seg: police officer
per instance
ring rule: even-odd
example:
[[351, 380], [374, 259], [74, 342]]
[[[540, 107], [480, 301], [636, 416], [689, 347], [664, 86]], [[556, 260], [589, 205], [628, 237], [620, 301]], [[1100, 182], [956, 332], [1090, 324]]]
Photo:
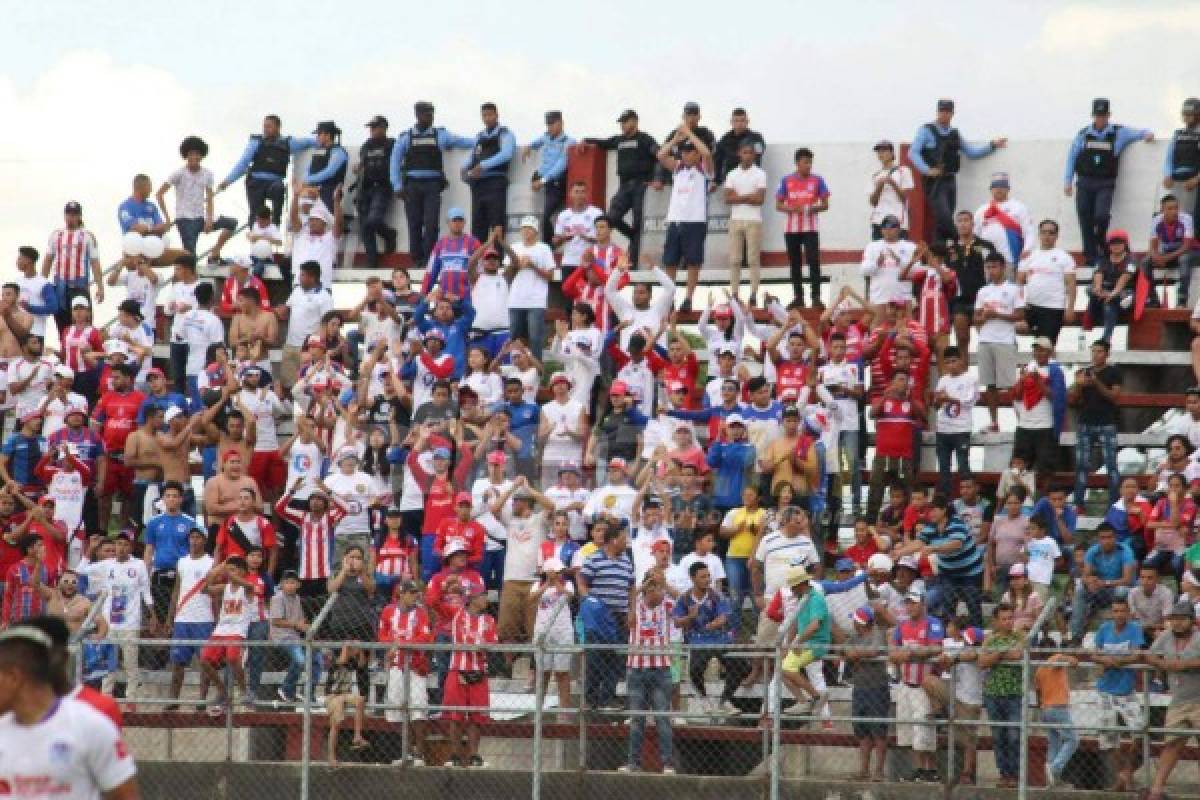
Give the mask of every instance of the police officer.
[[484, 241], [495, 226], [507, 227], [507, 203], [508, 171], [516, 150], [515, 137], [507, 127], [499, 124], [497, 107], [492, 101], [481, 104], [481, 116], [484, 127], [477, 135], [474, 141], [472, 155], [462, 169], [462, 179], [470, 185], [472, 198], [471, 221], [471, 230], [476, 239]]
[[1182, 190], [1194, 193], [1193, 219], [1200, 215], [1200, 171], [1200, 99], [1192, 97], [1184, 101], [1182, 109], [1182, 118], [1184, 127], [1177, 129], [1174, 133], [1165, 158], [1163, 187], [1171, 190], [1177, 181], [1181, 183]]
[[755, 164], [761, 167], [762, 154], [765, 150], [765, 140], [760, 133], [749, 128], [748, 115], [745, 108], [734, 108], [731, 114], [731, 128], [718, 140], [714, 151], [714, 186], [723, 186], [727, 175], [739, 162], [738, 150], [744, 142], [751, 144], [755, 152]]
[[366, 124], [371, 136], [360, 146], [359, 160], [354, 169], [359, 178], [357, 201], [361, 237], [369, 269], [378, 266], [377, 236], [384, 238], [385, 252], [393, 252], [396, 248], [396, 230], [387, 224], [393, 191], [389, 176], [390, 163], [395, 142], [394, 138], [387, 136], [388, 120], [380, 115], [376, 115]]
[[[715, 136], [710, 129], [705, 126], [699, 125], [700, 115], [700, 108], [697, 102], [686, 102], [683, 111], [684, 119], [689, 128], [708, 148], [710, 153], [715, 149]], [[658, 161], [655, 168], [655, 173], [651, 188], [661, 190], [665, 184], [671, 182], [671, 173]], [[672, 148], [669, 155], [676, 160], [681, 160], [681, 153], [684, 148], [685, 140]], [[677, 128], [670, 130], [663, 141], [670, 140]], [[709, 181], [710, 192], [717, 186], [716, 181]]]
[[527, 160], [533, 151], [539, 151], [540, 157], [538, 169], [533, 173], [531, 185], [534, 192], [543, 191], [543, 207], [542, 226], [543, 238], [546, 243], [552, 245], [554, 230], [553, 217], [565, 207], [566, 189], [566, 176], [568, 164], [568, 150], [576, 141], [564, 133], [561, 111], [546, 111], [545, 116], [546, 132], [533, 141], [529, 146], [522, 148], [522, 161]]
[[450, 149], [468, 149], [475, 145], [474, 138], [458, 136], [441, 127], [434, 127], [434, 105], [426, 100], [414, 104], [415, 125], [398, 136], [391, 155], [390, 178], [396, 197], [404, 200], [408, 231], [408, 249], [414, 265], [424, 266], [439, 236], [439, 226], [441, 195], [447, 184], [444, 171], [443, 152]]
[[1069, 197], [1074, 193], [1076, 209], [1080, 227], [1084, 258], [1089, 264], [1105, 256], [1105, 242], [1119, 165], [1119, 157], [1124, 148], [1136, 141], [1153, 141], [1153, 131], [1110, 124], [1110, 101], [1106, 98], [1094, 98], [1092, 105], [1092, 124], [1080, 130], [1073, 139], [1067, 155], [1064, 177], [1064, 194]]
[[218, 186], [218, 191], [222, 191], [246, 173], [245, 187], [250, 220], [254, 218], [256, 212], [270, 199], [272, 219], [275, 225], [280, 225], [286, 193], [286, 174], [292, 155], [314, 147], [318, 144], [314, 138], [281, 136], [281, 120], [277, 115], [271, 114], [264, 117], [262, 134], [251, 135], [248, 143], [241, 156], [228, 175]]
[[[606, 151], [616, 150], [619, 185], [610, 202], [607, 215], [614, 229], [623, 234], [629, 242], [629, 259], [631, 264], [638, 264], [643, 218], [644, 195], [647, 185], [653, 177], [657, 164], [658, 144], [653, 137], [638, 129], [638, 113], [630, 108], [621, 113], [617, 120], [621, 127], [621, 134], [604, 139], [587, 137], [581, 147], [581, 152], [588, 146], [596, 146]], [[632, 227], [624, 221], [624, 216], [631, 211], [633, 215]]]
[[343, 184], [348, 164], [348, 154], [340, 144], [341, 129], [332, 121], [323, 121], [318, 123], [315, 132], [317, 145], [310, 159], [307, 170], [302, 182], [304, 187], [316, 187], [322, 201], [331, 212], [335, 211], [335, 193], [337, 188]]
[[[954, 215], [957, 197], [956, 175], [960, 168], [962, 155], [972, 160], [982, 158], [1007, 145], [1007, 138], [996, 138], [985, 144], [967, 142], [951, 123], [955, 109], [954, 100], [942, 98], [938, 101], [935, 121], [921, 126], [914, 135], [910, 150], [910, 160], [923, 177], [923, 187], [927, 208], [934, 221], [934, 235], [939, 241], [955, 238]], [[916, 238], [923, 238], [920, 232], [915, 232]]]

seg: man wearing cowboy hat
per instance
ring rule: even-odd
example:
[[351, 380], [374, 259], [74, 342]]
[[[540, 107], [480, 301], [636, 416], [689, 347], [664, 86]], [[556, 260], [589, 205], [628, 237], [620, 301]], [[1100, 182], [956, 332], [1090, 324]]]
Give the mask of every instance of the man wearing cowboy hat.
[[786, 581], [797, 601], [794, 632], [789, 651], [781, 667], [781, 678], [798, 702], [793, 708], [799, 710], [799, 701], [806, 696], [809, 701], [807, 713], [812, 714], [824, 701], [826, 693], [818, 691], [805, 672], [808, 665], [823, 658], [832, 640], [832, 624], [824, 594], [813, 587], [812, 578], [804, 566], [790, 568]]

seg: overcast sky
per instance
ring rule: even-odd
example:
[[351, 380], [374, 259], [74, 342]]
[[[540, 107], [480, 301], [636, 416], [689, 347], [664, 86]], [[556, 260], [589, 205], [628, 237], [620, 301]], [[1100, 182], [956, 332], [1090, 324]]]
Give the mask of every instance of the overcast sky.
[[[693, 2], [650, 7], [646, 2], [532, 3], [239, 2], [211, 0], [201, 3], [43, 0], [8, 4], [0, 38], [6, 71], [0, 78], [0, 174], [9, 195], [0, 229], [3, 264], [19, 243], [42, 247], [67, 198], [81, 201], [107, 264], [118, 255], [115, 207], [128, 193], [130, 176], [147, 171], [157, 185], [177, 163], [177, 144], [187, 133], [203, 135], [213, 149], [208, 163], [220, 180], [266, 112], [282, 115], [286, 133], [308, 133], [317, 119], [336, 118], [355, 147], [371, 114], [384, 113], [396, 127], [410, 123], [412, 101], [428, 98], [438, 106], [438, 122], [466, 135], [478, 129], [478, 104], [493, 99], [522, 144], [538, 134], [544, 109], [560, 108], [572, 135], [609, 133], [621, 108], [638, 108], [648, 131], [660, 136], [678, 117], [683, 101], [696, 100], [712, 128], [724, 131], [730, 107], [744, 105], [770, 142], [909, 140], [915, 127], [930, 118], [937, 96], [956, 97], [960, 128], [972, 138], [1065, 139], [1086, 122], [1092, 96], [1110, 96], [1116, 119], [1167, 134], [1176, 126], [1181, 99], [1200, 92], [1200, 64], [1194, 44], [1200, 34], [1200, 3], [860, 2], [834, 4]], [[240, 213], [241, 190], [230, 195], [226, 213]]]

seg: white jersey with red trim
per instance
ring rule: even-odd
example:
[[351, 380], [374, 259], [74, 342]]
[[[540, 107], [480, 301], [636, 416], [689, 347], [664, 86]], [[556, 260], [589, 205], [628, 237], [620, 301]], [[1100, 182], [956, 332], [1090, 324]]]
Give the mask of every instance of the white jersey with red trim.
[[480, 646], [496, 642], [496, 631], [495, 622], [491, 616], [486, 613], [475, 615], [464, 608], [456, 614], [451, 624], [452, 642], [457, 645], [475, 646], [480, 649], [453, 651], [448, 669], [459, 671], [484, 671], [488, 668], [486, 651]]
[[223, 589], [218, 620], [212, 635], [246, 638], [250, 619], [248, 612], [249, 606], [247, 591], [244, 587], [231, 584], [226, 584]]
[[214, 565], [214, 558], [206, 553], [197, 559], [187, 554], [178, 560], [176, 566], [178, 589], [174, 619], [178, 623], [212, 623], [214, 619], [212, 598], [205, 590], [205, 582]]
[[135, 763], [118, 730], [111, 720], [83, 701], [72, 697], [58, 699], [46, 718], [33, 725], [20, 725], [12, 713], [0, 717], [0, 796], [18, 798], [53, 798], [57, 800], [97, 800], [131, 780], [137, 775]]
[[73, 281], [87, 279], [91, 261], [97, 257], [95, 240], [89, 231], [83, 228], [73, 229], [57, 229], [50, 235], [48, 243], [48, 254], [52, 257], [54, 270], [53, 275], [56, 280]]
[[670, 655], [666, 653], [643, 653], [637, 648], [662, 649], [670, 646], [671, 638], [672, 618], [671, 610], [666, 597], [654, 608], [647, 606], [643, 597], [639, 596], [635, 608], [635, 624], [631, 627], [629, 635], [630, 652], [627, 658], [627, 666], [632, 669], [654, 669], [670, 667]]

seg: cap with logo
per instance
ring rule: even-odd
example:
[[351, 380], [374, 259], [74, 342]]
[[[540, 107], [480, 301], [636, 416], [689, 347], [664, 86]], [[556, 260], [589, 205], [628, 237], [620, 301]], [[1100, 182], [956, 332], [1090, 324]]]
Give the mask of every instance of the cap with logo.
[[852, 617], [855, 623], [863, 625], [870, 625], [874, 621], [875, 615], [873, 609], [867, 606], [863, 606], [854, 611]]
[[365, 126], [369, 128], [378, 127], [387, 128], [389, 123], [386, 117], [377, 114], [371, 118]]
[[544, 113], [544, 120], [546, 124], [550, 124], [562, 121], [562, 112], [557, 110], [551, 110]]
[[992, 174], [989, 188], [1010, 188], [1009, 174], [1006, 172], [996, 172]]
[[736, 425], [745, 426], [746, 422], [744, 418], [739, 413], [734, 413], [727, 416], [725, 419], [727, 425]]
[[694, 115], [700, 113], [700, 109], [699, 104], [693, 101], [685, 102], [683, 109], [684, 114]]
[[1092, 102], [1092, 115], [1106, 115], [1110, 114], [1111, 108], [1109, 98], [1097, 97]]
[[881, 139], [873, 145], [873, 151], [888, 150], [894, 150], [894, 143], [886, 139]]
[[536, 216], [530, 214], [521, 218], [520, 223], [520, 228], [530, 228], [536, 232], [539, 230], [539, 222]]
[[427, 113], [432, 113], [436, 110], [434, 106], [431, 102], [425, 101], [418, 101], [414, 103], [414, 113], [418, 114]]

